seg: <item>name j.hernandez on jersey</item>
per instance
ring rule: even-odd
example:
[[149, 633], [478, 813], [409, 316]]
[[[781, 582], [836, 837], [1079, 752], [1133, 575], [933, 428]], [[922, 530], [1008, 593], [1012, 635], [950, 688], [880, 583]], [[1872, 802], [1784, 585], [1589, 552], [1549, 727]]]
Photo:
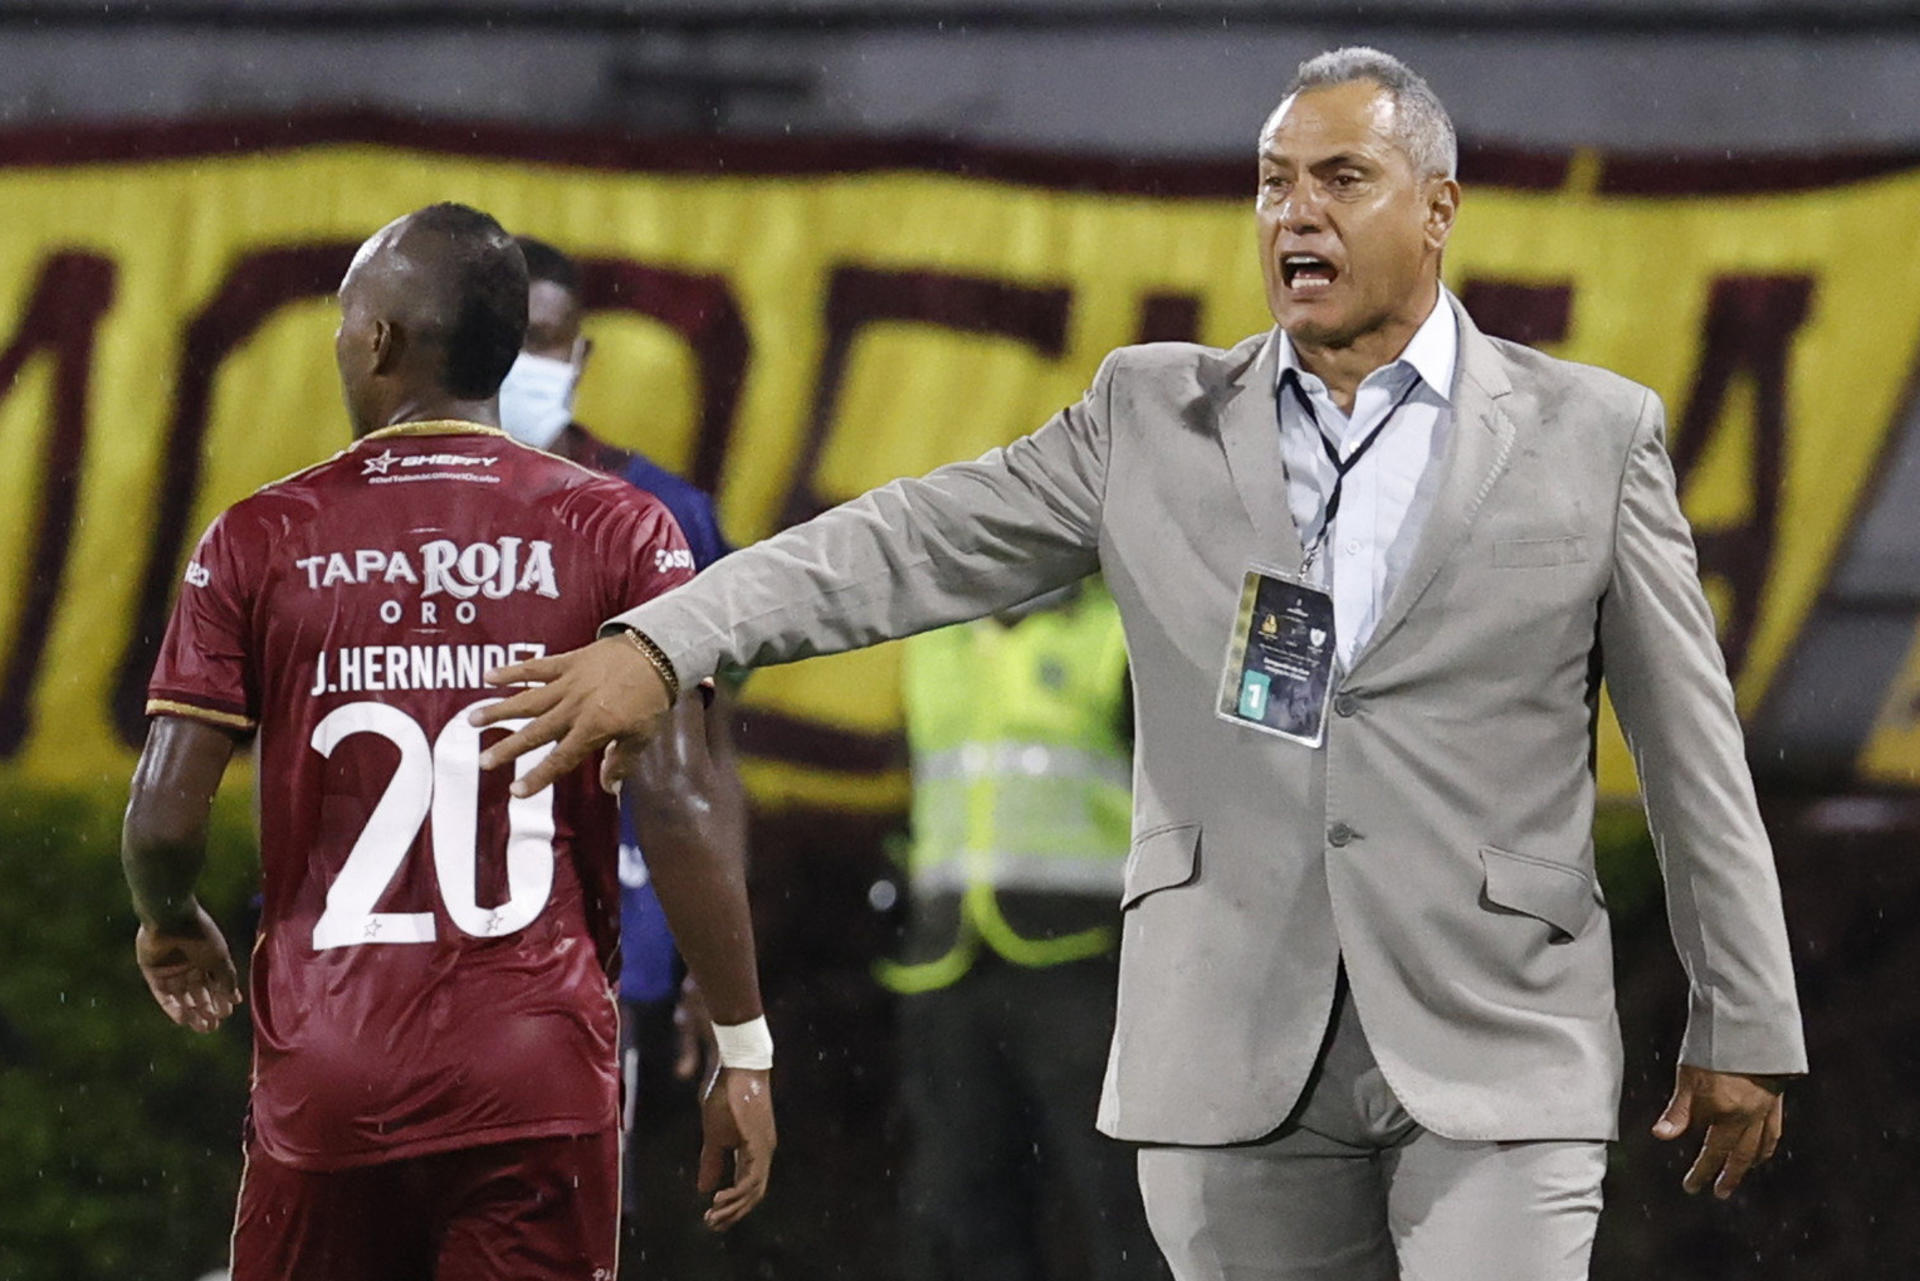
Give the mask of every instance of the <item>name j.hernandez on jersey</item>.
[[544, 643], [518, 642], [509, 644], [356, 645], [322, 651], [318, 654], [310, 696], [337, 693], [422, 691], [487, 688], [483, 675], [493, 668], [543, 657], [548, 650]]
[[519, 592], [531, 592], [545, 598], [559, 597], [551, 543], [508, 536], [462, 546], [444, 539], [421, 543], [411, 555], [407, 551], [366, 548], [301, 557], [293, 562], [310, 589], [319, 590], [344, 585], [419, 585], [422, 599], [445, 593], [463, 601], [478, 595], [497, 600]]

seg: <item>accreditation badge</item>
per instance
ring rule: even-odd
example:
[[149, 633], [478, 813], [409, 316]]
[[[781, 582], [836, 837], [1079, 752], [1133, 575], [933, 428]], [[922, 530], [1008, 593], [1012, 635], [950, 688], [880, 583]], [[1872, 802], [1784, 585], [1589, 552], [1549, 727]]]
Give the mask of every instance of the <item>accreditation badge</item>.
[[1333, 601], [1328, 593], [1291, 575], [1256, 566], [1247, 570], [1226, 657], [1216, 712], [1221, 718], [1313, 747], [1321, 746], [1335, 662]]

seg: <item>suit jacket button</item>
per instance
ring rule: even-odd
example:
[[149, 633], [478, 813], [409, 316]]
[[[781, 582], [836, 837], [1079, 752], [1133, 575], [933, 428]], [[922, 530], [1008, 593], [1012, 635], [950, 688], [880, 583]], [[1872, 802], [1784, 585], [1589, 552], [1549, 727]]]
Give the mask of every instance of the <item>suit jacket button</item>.
[[1350, 843], [1358, 835], [1350, 826], [1343, 822], [1337, 822], [1328, 829], [1327, 839], [1330, 844], [1336, 847], [1343, 847]]
[[1344, 717], [1351, 717], [1356, 714], [1359, 707], [1359, 699], [1353, 694], [1346, 692], [1341, 692], [1334, 698], [1333, 707], [1337, 715]]

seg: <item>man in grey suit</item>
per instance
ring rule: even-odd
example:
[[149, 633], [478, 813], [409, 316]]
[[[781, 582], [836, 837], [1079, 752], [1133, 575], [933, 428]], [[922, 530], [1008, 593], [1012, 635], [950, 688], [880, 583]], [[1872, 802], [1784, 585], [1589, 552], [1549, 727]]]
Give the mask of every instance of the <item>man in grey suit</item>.
[[1098, 1124], [1141, 1145], [1140, 1178], [1154, 1234], [1180, 1277], [1552, 1281], [1585, 1277], [1623, 1073], [1608, 924], [1593, 866], [1591, 744], [1603, 676], [1634, 750], [1692, 997], [1674, 1095], [1655, 1133], [1707, 1132], [1685, 1186], [1726, 1194], [1779, 1142], [1781, 1079], [1806, 1069], [1777, 883], [1653, 393], [1621, 378], [1483, 336], [1439, 283], [1439, 264], [1459, 203], [1452, 124], [1425, 82], [1389, 56], [1352, 48], [1310, 60], [1261, 134], [1257, 215], [1263, 276], [1277, 329], [1224, 351], [1173, 343], [1115, 351], [1080, 402], [1005, 450], [884, 487], [732, 558], [690, 585], [616, 619], [592, 648], [496, 672], [499, 681], [543, 681], [480, 715], [539, 718], [488, 752], [490, 765], [559, 739], [519, 788], [535, 789], [603, 744], [648, 734], [678, 687], [729, 661], [753, 666], [855, 647], [984, 614], [1101, 569], [1121, 607], [1136, 681], [1138, 739], [1117, 1025]]

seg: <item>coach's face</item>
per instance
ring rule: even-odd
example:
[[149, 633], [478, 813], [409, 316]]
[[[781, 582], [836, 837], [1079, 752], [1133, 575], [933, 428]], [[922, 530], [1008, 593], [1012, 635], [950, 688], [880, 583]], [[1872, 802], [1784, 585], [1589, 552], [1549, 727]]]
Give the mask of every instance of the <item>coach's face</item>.
[[1435, 297], [1440, 256], [1457, 210], [1459, 188], [1450, 178], [1421, 175], [1393, 133], [1395, 107], [1391, 96], [1372, 82], [1361, 81], [1301, 92], [1283, 102], [1261, 132], [1256, 209], [1263, 275], [1270, 309], [1278, 324], [1299, 344], [1340, 348], [1397, 320], [1418, 323]]

